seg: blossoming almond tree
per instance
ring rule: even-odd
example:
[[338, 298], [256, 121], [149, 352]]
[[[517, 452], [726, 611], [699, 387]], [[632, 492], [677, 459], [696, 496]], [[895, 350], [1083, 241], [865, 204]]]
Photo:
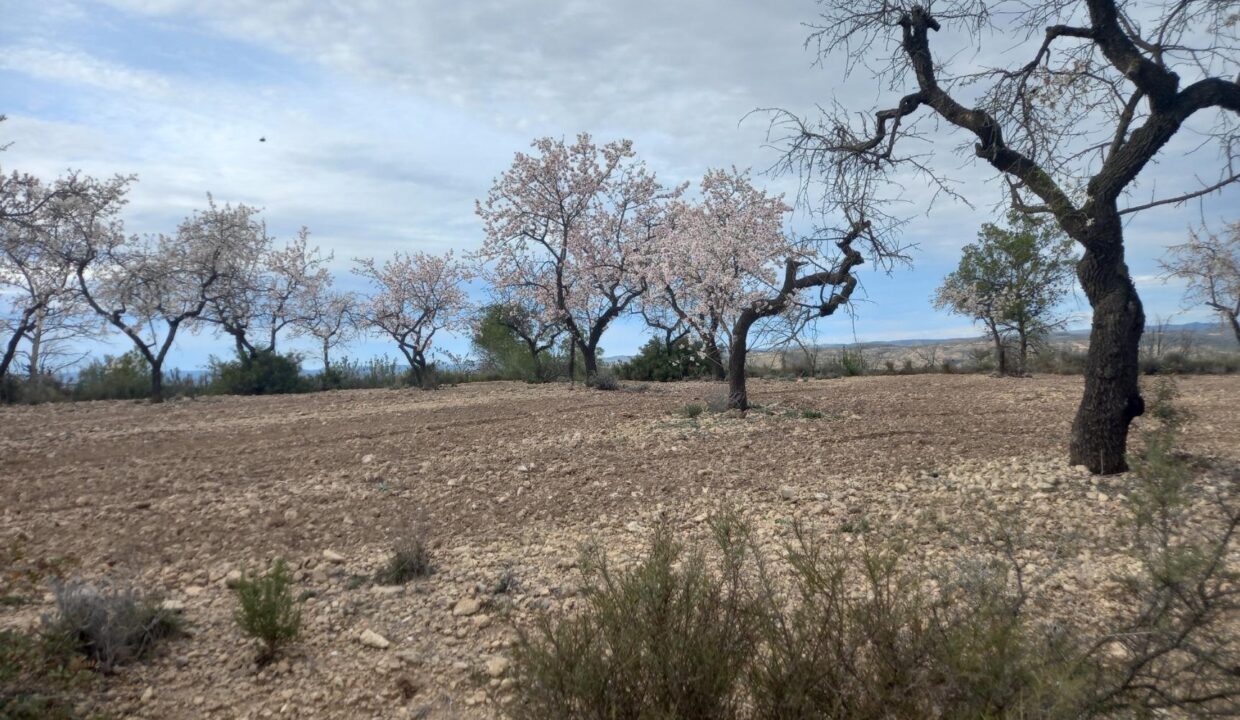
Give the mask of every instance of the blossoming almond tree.
[[0, 348], [0, 381], [5, 377], [24, 339], [28, 344], [28, 356], [32, 379], [39, 373], [41, 356], [52, 339], [90, 334], [93, 329], [83, 318], [82, 306], [75, 294], [74, 268], [64, 251], [80, 218], [96, 215], [111, 217], [125, 203], [124, 196], [131, 178], [117, 177], [102, 181], [74, 173], [47, 185], [33, 176], [14, 174], [0, 183], [0, 207], [10, 208], [0, 220], [0, 295], [6, 299], [8, 310], [0, 324], [8, 338]]
[[474, 258], [482, 264], [485, 277], [498, 289], [519, 294], [551, 324], [561, 324], [583, 356], [588, 381], [598, 373], [597, 349], [603, 333], [612, 321], [626, 312], [646, 288], [640, 265], [647, 248], [664, 217], [667, 202], [681, 195], [685, 186], [665, 189], [637, 158], [628, 139], [597, 146], [585, 132], [572, 144], [546, 137], [532, 142], [533, 153], [517, 153], [512, 166], [496, 180], [485, 201], [476, 202], [476, 210], [484, 224], [486, 240]]
[[237, 206], [249, 214], [248, 220], [236, 228], [237, 232], [251, 233], [254, 246], [262, 249], [248, 260], [240, 272], [222, 287], [204, 314], [203, 320], [214, 324], [225, 333], [233, 337], [239, 356], [255, 357], [259, 352], [276, 353], [279, 333], [302, 319], [308, 311], [307, 303], [330, 284], [330, 274], [325, 266], [332, 256], [322, 256], [318, 248], [308, 246], [309, 229], [302, 227], [296, 238], [281, 248], [276, 248], [255, 208]]
[[701, 182], [701, 203], [673, 202], [666, 222], [660, 229], [648, 251], [646, 270], [650, 290], [642, 300], [648, 321], [668, 332], [669, 316], [690, 330], [700, 342], [717, 380], [726, 377], [721, 347], [730, 342], [733, 323], [743, 308], [769, 295], [779, 281], [779, 263], [799, 252], [783, 231], [784, 221], [791, 208], [779, 197], [772, 197], [754, 187], [747, 174], [734, 169], [708, 171]]
[[349, 341], [357, 330], [357, 318], [362, 302], [352, 293], [343, 293], [330, 290], [330, 276], [328, 276], [329, 283], [315, 288], [314, 292], [306, 294], [302, 301], [301, 312], [295, 322], [295, 335], [313, 337], [319, 345], [323, 367], [323, 379], [325, 386], [332, 369], [330, 363], [330, 351]]
[[1166, 257], [1159, 262], [1166, 278], [1176, 278], [1186, 282], [1185, 301], [1194, 304], [1203, 304], [1219, 315], [1222, 320], [1229, 324], [1238, 342], [1240, 342], [1240, 221], [1234, 221], [1226, 226], [1221, 236], [1204, 227], [1199, 231], [1191, 229], [1189, 242], [1170, 247]]
[[208, 210], [195, 212], [181, 223], [175, 236], [125, 236], [120, 221], [110, 214], [93, 214], [80, 218], [67, 256], [72, 260], [80, 294], [93, 310], [129, 338], [151, 369], [151, 401], [163, 402], [162, 366], [180, 328], [197, 320], [223, 289], [244, 273], [248, 262], [263, 249], [254, 233], [244, 231], [250, 221], [251, 210], [244, 206], [218, 205], [208, 196]]
[[413, 379], [419, 386], [427, 387], [427, 354], [433, 346], [435, 334], [441, 330], [465, 329], [470, 306], [463, 285], [470, 277], [468, 269], [449, 252], [443, 255], [397, 253], [380, 265], [368, 258], [355, 260], [357, 274], [371, 281], [377, 291], [360, 310], [362, 322], [390, 337], [408, 362]]

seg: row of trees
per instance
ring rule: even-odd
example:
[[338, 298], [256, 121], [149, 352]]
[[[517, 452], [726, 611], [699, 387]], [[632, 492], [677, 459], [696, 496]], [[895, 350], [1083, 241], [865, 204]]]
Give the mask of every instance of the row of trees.
[[527, 346], [534, 367], [562, 336], [574, 347], [569, 360], [581, 357], [588, 383], [599, 375], [598, 345], [609, 324], [626, 313], [639, 312], [674, 339], [690, 335], [703, 346], [717, 377], [730, 379], [730, 404], [747, 408], [744, 364], [753, 327], [766, 320], [795, 327], [809, 317], [829, 315], [849, 301], [865, 253], [884, 263], [901, 257], [867, 217], [845, 205], [841, 226], [801, 238], [785, 231], [790, 206], [755, 187], [746, 173], [733, 169], [711, 171], [702, 179], [699, 202], [685, 199], [686, 185], [665, 188], [636, 156], [628, 140], [598, 145], [585, 133], [571, 143], [544, 138], [516, 158], [477, 208], [486, 233], [481, 250], [463, 261], [451, 254], [399, 253], [385, 260], [356, 259], [355, 272], [373, 286], [368, 298], [334, 290], [327, 257], [311, 246], [306, 228], [289, 242], [277, 244], [255, 207], [217, 203], [212, 197], [169, 234], [126, 234], [121, 216], [133, 176], [102, 180], [75, 174], [48, 183], [18, 172], [5, 177], [0, 190], [0, 274], [12, 307], [0, 378], [7, 373], [22, 346], [36, 376], [40, 368], [39, 353], [55, 329], [74, 329], [58, 338], [97, 332], [105, 324], [126, 337], [151, 368], [152, 398], [160, 401], [165, 360], [180, 331], [213, 331], [229, 338], [243, 362], [278, 353], [285, 335], [313, 337], [329, 372], [331, 351], [360, 330], [379, 333], [392, 341], [407, 361], [415, 381], [424, 383], [436, 334], [468, 327], [470, 306], [464, 284], [476, 275], [490, 282], [495, 317]]
[[[325, 372], [331, 370], [330, 352], [361, 330], [382, 334], [398, 346], [416, 382], [425, 382], [435, 336], [442, 331], [466, 329], [472, 317], [464, 283], [477, 276], [488, 282], [493, 296], [485, 320], [510, 332], [528, 349], [533, 368], [564, 338], [570, 365], [580, 355], [588, 382], [597, 378], [599, 341], [611, 323], [626, 313], [639, 313], [663, 335], [669, 348], [684, 338], [699, 348], [716, 378], [729, 381], [729, 406], [747, 408], [745, 363], [754, 332], [772, 330], [793, 338], [814, 319], [829, 316], [848, 303], [858, 283], [857, 269], [868, 261], [885, 270], [908, 259], [895, 239], [896, 223], [875, 205], [873, 180], [864, 172], [834, 174], [815, 232], [800, 237], [786, 231], [790, 206], [754, 186], [747, 174], [734, 168], [707, 172], [693, 201], [686, 198], [687, 184], [668, 188], [637, 158], [628, 140], [599, 145], [584, 133], [570, 143], [545, 137], [518, 155], [476, 207], [486, 233], [481, 249], [469, 258], [401, 252], [386, 260], [356, 259], [355, 272], [373, 286], [369, 297], [334, 291], [328, 256], [309, 246], [307, 230], [278, 247], [254, 207], [217, 204], [209, 195], [206, 208], [185, 219], [172, 235], [126, 235], [120, 216], [133, 177], [99, 180], [75, 174], [48, 183], [14, 172], [0, 183], [0, 278], [14, 306], [0, 369], [1, 380], [24, 344], [33, 369], [50, 341], [106, 324], [125, 335], [151, 368], [152, 398], [161, 400], [163, 363], [180, 329], [207, 329], [229, 336], [243, 361], [277, 353], [282, 332], [311, 337], [320, 345]], [[1057, 224], [1015, 213], [1010, 231], [988, 225], [937, 294], [937, 303], [985, 323], [995, 341], [1002, 367], [1005, 335], [1016, 335], [1023, 371], [1029, 342], [1054, 326], [1050, 312], [1067, 289], [1075, 259]], [[1193, 254], [1185, 248], [1183, 261], [1171, 260], [1167, 272], [1188, 274]], [[1195, 237], [1193, 248], [1212, 246]]]

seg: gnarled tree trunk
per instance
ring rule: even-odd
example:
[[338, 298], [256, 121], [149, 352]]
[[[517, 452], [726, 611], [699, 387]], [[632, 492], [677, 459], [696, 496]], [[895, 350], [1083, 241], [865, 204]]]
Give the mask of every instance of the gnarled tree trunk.
[[1109, 474], [1127, 470], [1125, 452], [1127, 436], [1132, 419], [1144, 413], [1144, 402], [1139, 389], [1139, 345], [1144, 326], [1143, 308], [1124, 262], [1121, 225], [1118, 215], [1113, 215], [1109, 222], [1100, 223], [1078, 266], [1078, 277], [1093, 309], [1093, 318], [1085, 372], [1083, 397], [1073, 424], [1070, 448], [1070, 462], [1086, 466], [1094, 474]]

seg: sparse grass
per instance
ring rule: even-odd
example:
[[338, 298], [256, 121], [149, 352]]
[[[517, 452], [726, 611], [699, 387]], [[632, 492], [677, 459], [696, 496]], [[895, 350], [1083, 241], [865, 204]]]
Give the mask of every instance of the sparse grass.
[[74, 710], [80, 691], [97, 676], [88, 669], [88, 660], [58, 638], [41, 634], [29, 634], [8, 630], [0, 630], [0, 720], [77, 720], [81, 716]]
[[801, 419], [811, 419], [809, 420], [821, 419], [825, 417], [824, 413], [820, 411], [812, 409], [803, 409], [800, 414]]
[[493, 584], [491, 588], [491, 593], [495, 595], [510, 594], [520, 589], [520, 582], [514, 568], [511, 564], [506, 564]]
[[403, 585], [415, 579], [429, 576], [434, 570], [429, 543], [429, 522], [422, 514], [410, 527], [403, 538], [396, 544], [387, 562], [375, 573], [375, 581], [382, 585]]
[[102, 672], [112, 672], [118, 665], [142, 658], [160, 640], [180, 635], [183, 629], [181, 618], [174, 612], [163, 609], [157, 599], [131, 587], [106, 584], [97, 585], [79, 581], [55, 582], [52, 587], [56, 605], [56, 613], [45, 621], [44, 636], [63, 642], [93, 660]]
[[259, 664], [270, 662], [278, 653], [281, 647], [297, 638], [300, 632], [301, 618], [300, 608], [292, 593], [292, 578], [287, 565], [283, 559], [278, 559], [266, 574], [260, 577], [243, 576], [235, 589], [240, 604], [236, 619], [242, 630], [248, 635], [260, 641], [262, 645], [258, 659]]

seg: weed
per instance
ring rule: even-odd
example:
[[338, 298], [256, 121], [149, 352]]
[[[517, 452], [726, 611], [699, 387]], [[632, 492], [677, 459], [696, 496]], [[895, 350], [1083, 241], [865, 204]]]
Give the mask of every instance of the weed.
[[236, 618], [242, 630], [248, 635], [260, 641], [262, 646], [258, 660], [259, 664], [265, 664], [275, 657], [281, 646], [295, 639], [299, 635], [301, 620], [300, 609], [292, 594], [292, 579], [287, 564], [280, 558], [264, 576], [254, 578], [243, 576], [235, 588], [239, 603], [239, 608]]
[[405, 536], [394, 548], [386, 564], [375, 573], [375, 581], [382, 585], [401, 585], [417, 578], [429, 576], [434, 570], [428, 539], [427, 521], [424, 516], [415, 521]]

